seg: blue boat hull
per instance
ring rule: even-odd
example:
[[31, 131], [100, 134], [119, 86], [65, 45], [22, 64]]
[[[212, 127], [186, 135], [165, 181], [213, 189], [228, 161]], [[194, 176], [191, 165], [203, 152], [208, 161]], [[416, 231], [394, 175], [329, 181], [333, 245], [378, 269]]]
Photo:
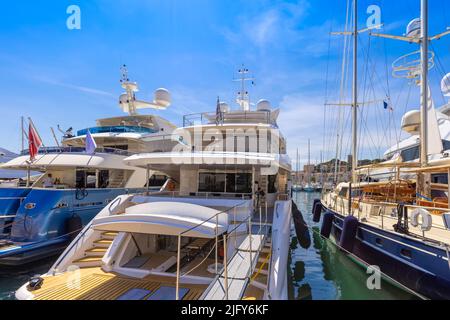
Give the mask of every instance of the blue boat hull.
[[[358, 261], [367, 266], [378, 266], [383, 273], [411, 290], [429, 299], [444, 300], [450, 300], [450, 267], [447, 258], [447, 252], [443, 249], [437, 246], [423, 242], [408, 236], [402, 235], [387, 231], [364, 224], [360, 224], [357, 231], [357, 235], [353, 246], [352, 253], [362, 261]], [[337, 243], [341, 236], [344, 218], [343, 216], [330, 210], [334, 215], [334, 219], [332, 229], [332, 235]]]
[[[47, 257], [59, 255], [70, 242], [70, 238], [81, 230], [69, 230], [68, 221], [74, 217], [78, 217], [83, 226], [89, 223], [107, 204], [118, 196], [123, 194], [140, 192], [144, 189], [86, 189], [82, 193], [78, 190], [32, 189], [21, 191], [13, 189], [0, 189], [0, 200], [3, 196], [3, 215], [14, 216], [12, 226], [3, 229], [3, 233], [8, 230], [9, 235], [3, 237], [3, 244], [0, 243], [0, 267], [11, 266], [22, 266]], [[21, 198], [20, 203], [14, 198]]]

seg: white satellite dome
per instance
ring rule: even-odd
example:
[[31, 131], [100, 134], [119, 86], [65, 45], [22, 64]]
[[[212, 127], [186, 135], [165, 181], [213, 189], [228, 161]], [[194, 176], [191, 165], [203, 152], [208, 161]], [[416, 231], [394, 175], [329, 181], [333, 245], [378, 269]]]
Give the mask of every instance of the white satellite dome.
[[260, 111], [271, 111], [271, 104], [268, 100], [262, 99], [257, 103], [257, 110]]
[[421, 124], [420, 117], [420, 111], [418, 110], [408, 111], [402, 118], [402, 121], [401, 126], [402, 130], [412, 135], [417, 134], [420, 132], [420, 122]]
[[170, 106], [171, 102], [171, 97], [170, 93], [167, 89], [161, 88], [160, 88], [156, 90], [154, 96], [154, 103], [160, 106], [166, 107]]
[[411, 37], [417, 38], [421, 36], [421, 19], [419, 18], [415, 18], [417, 19], [413, 19], [408, 25], [406, 31], [406, 36]]
[[450, 73], [449, 73], [442, 79], [441, 84], [441, 90], [444, 96], [449, 97], [450, 97]]
[[128, 94], [126, 93], [124, 93], [120, 95], [119, 100], [119, 104], [121, 105], [125, 105], [129, 103], [128, 98]]
[[224, 113], [226, 113], [230, 111], [230, 109], [229, 105], [225, 102], [220, 102], [219, 105], [220, 111]]

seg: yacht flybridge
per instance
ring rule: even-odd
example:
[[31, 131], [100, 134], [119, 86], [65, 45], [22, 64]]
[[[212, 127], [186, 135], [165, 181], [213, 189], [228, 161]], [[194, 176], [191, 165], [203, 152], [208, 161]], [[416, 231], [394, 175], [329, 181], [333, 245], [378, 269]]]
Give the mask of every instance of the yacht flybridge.
[[[170, 103], [169, 93], [163, 89], [156, 90], [155, 102], [146, 105], [141, 101], [136, 100], [134, 94], [137, 90], [137, 84], [129, 81], [125, 75], [121, 86], [127, 91], [120, 97], [120, 107], [130, 115], [97, 120], [97, 126], [81, 130], [74, 134], [68, 129], [58, 147], [41, 147], [32, 160], [29, 150], [22, 151], [21, 155], [1, 166], [3, 169], [22, 170], [39, 173], [16, 181], [17, 185], [6, 188], [0, 188], [0, 233], [2, 234], [0, 242], [0, 266], [22, 265], [49, 256], [61, 253], [70, 241], [102, 208], [119, 195], [146, 190], [151, 187], [149, 181], [159, 181], [146, 176], [146, 170], [125, 164], [123, 160], [134, 153], [157, 151], [178, 142], [170, 140], [175, 126], [163, 118], [152, 115], [137, 115], [136, 107], [167, 107]], [[88, 134], [95, 143], [95, 150], [87, 151], [86, 147]], [[129, 100], [123, 96], [131, 96]]]
[[[291, 220], [291, 205], [290, 192], [287, 188], [291, 173], [290, 161], [286, 154], [286, 141], [280, 133], [276, 122], [279, 110], [273, 110], [268, 101], [262, 99], [252, 111], [245, 87], [247, 69], [240, 69], [242, 89], [238, 98], [239, 109], [232, 111], [227, 104], [218, 102], [215, 112], [184, 116], [184, 127], [173, 131], [183, 142], [167, 151], [136, 154], [125, 159], [125, 165], [162, 172], [171, 178], [161, 191], [140, 193], [119, 196], [104, 208], [77, 237], [45, 275], [32, 279], [15, 293], [18, 299], [100, 299], [123, 300], [175, 300], [210, 299], [216, 300], [263, 299], [287, 299], [287, 268]], [[66, 284], [76, 274], [77, 283]]]

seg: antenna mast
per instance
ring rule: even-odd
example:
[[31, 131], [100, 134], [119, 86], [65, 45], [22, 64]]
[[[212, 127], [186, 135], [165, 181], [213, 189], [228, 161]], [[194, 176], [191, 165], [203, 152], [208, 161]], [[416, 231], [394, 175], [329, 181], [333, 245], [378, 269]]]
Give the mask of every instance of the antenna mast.
[[241, 83], [241, 87], [239, 93], [238, 91], [237, 103], [239, 104], [243, 111], [250, 111], [250, 103], [249, 92], [247, 91], [245, 83], [248, 81], [252, 81], [252, 84], [255, 79], [247, 77], [247, 74], [249, 74], [250, 70], [244, 66], [246, 65], [242, 65], [242, 68], [238, 70], [240, 77], [239, 79], [235, 79], [234, 81], [238, 81]]
[[135, 83], [130, 82], [128, 75], [128, 69], [126, 65], [122, 65], [120, 69], [121, 73], [121, 78], [120, 83], [121, 81], [122, 88], [126, 90], [128, 109], [129, 114], [132, 116], [137, 114], [135, 103], [135, 93], [137, 90], [137, 84]]

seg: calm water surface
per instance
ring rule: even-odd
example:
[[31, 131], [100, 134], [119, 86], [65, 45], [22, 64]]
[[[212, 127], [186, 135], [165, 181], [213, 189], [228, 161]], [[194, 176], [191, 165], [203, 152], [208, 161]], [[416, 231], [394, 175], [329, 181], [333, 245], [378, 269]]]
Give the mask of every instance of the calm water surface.
[[[297, 240], [294, 227], [291, 228], [291, 251], [289, 275], [289, 299], [309, 300], [372, 299], [414, 299], [415, 297], [386, 282], [382, 282], [381, 290], [369, 290], [366, 286], [367, 275], [364, 270], [339, 251], [333, 244], [323, 240], [315, 233], [311, 231], [312, 243], [310, 249], [304, 249], [297, 245]], [[14, 292], [32, 276], [44, 273], [49, 269], [55, 257], [34, 265], [27, 270], [18, 270], [14, 269], [0, 273], [0, 299], [14, 299]], [[294, 194], [294, 198], [308, 225], [319, 230], [319, 224], [312, 222], [311, 212], [313, 200], [321, 196], [318, 194], [301, 192]]]
[[[328, 241], [323, 240], [316, 232], [310, 231], [312, 242], [310, 249], [303, 249], [298, 245], [294, 227], [291, 228], [291, 249], [290, 274], [291, 278], [289, 292], [290, 299], [309, 300], [378, 300], [403, 300], [416, 299], [412, 295], [384, 281], [381, 284], [381, 290], [369, 290], [366, 285], [367, 277], [366, 270], [357, 265]], [[294, 198], [308, 225], [320, 231], [320, 224], [313, 223], [311, 211], [314, 199], [320, 198], [320, 194], [299, 192], [294, 194]]]

